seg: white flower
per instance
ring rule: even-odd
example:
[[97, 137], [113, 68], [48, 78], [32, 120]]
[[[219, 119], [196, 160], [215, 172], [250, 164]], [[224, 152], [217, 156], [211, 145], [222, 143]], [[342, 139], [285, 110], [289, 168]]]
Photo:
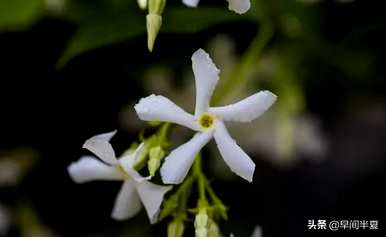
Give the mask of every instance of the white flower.
[[[227, 0], [229, 3], [229, 9], [234, 11], [239, 14], [242, 14], [248, 11], [250, 7], [250, 0]], [[183, 3], [188, 6], [191, 7], [197, 7], [199, 0], [183, 0]]]
[[161, 175], [164, 183], [171, 184], [176, 184], [181, 183], [187, 174], [192, 164], [195, 157], [202, 147], [206, 144], [214, 137], [218, 148], [225, 162], [233, 172], [252, 183], [252, 181], [255, 165], [248, 155], [239, 147], [229, 134], [225, 126], [223, 121], [249, 122], [255, 119], [264, 113], [276, 100], [276, 96], [268, 91], [261, 91], [238, 102], [227, 106], [217, 107], [209, 107], [209, 101], [219, 79], [219, 71], [216, 67], [207, 53], [203, 50], [199, 49], [192, 55], [192, 65], [196, 83], [196, 100], [195, 115], [189, 114], [165, 97], [153, 95], [143, 98], [135, 105], [135, 109], [140, 119], [147, 121], [161, 121], [179, 124], [197, 131], [196, 135], [189, 141], [173, 151], [166, 157], [161, 169]]
[[147, 181], [151, 177], [142, 177], [133, 167], [133, 165], [142, 145], [138, 147], [134, 153], [117, 159], [114, 151], [109, 141], [115, 135], [116, 131], [98, 135], [91, 138], [86, 141], [83, 147], [89, 150], [99, 157], [102, 161], [98, 160], [93, 157], [85, 156], [78, 161], [73, 163], [68, 167], [68, 171], [71, 177], [75, 182], [80, 183], [97, 180], [102, 180], [123, 181], [122, 187], [116, 199], [112, 214], [112, 218], [118, 220], [122, 220], [130, 218], [134, 216], [140, 211], [142, 203], [152, 224], [156, 222], [162, 201], [164, 196], [171, 188], [171, 186], [165, 186], [157, 185]]

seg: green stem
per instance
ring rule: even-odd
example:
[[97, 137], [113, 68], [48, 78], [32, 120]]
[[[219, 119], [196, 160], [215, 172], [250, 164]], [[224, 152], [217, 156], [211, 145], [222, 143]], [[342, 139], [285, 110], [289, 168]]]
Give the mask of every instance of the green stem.
[[218, 86], [220, 87], [214, 95], [212, 99], [212, 104], [217, 105], [222, 100], [237, 86], [241, 84], [249, 77], [254, 68], [257, 61], [261, 55], [264, 49], [272, 37], [273, 35], [273, 26], [269, 20], [262, 20], [260, 28], [257, 34], [244, 54], [239, 62], [232, 71], [229, 77], [221, 84]]
[[195, 177], [197, 181], [199, 196], [199, 202], [203, 202], [206, 203], [207, 199], [206, 200], [205, 187], [205, 176], [203, 175], [201, 161], [202, 159], [201, 154], [198, 154], [195, 160], [193, 167], [193, 172]]
[[165, 141], [167, 138], [169, 134], [170, 130], [172, 124], [167, 122], [162, 124], [159, 130], [159, 137], [161, 142]]

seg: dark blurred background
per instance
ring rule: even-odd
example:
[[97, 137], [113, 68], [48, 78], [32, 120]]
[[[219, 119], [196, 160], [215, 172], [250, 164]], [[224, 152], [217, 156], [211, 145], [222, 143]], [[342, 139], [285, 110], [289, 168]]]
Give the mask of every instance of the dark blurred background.
[[[93, 135], [118, 129], [118, 133], [112, 142], [119, 154], [138, 138], [137, 134], [141, 129], [131, 107], [141, 97], [152, 93], [164, 83], [189, 104], [193, 104], [192, 93], [183, 90], [191, 79], [190, 55], [198, 48], [203, 48], [214, 54], [231, 49], [234, 63], [240, 61], [262, 25], [257, 19], [232, 14], [230, 19], [217, 17], [228, 9], [224, 1], [202, 1], [198, 10], [186, 10], [190, 14], [197, 14], [181, 20], [175, 31], [168, 29], [168, 14], [174, 9], [186, 11], [180, 1], [169, 1], [164, 14], [165, 31], [161, 30], [153, 54], [146, 49], [145, 14], [133, 3], [125, 5], [123, 0], [110, 8], [119, 12], [128, 10], [127, 32], [133, 23], [141, 25], [140, 33], [131, 36], [125, 35], [78, 52], [59, 63], [70, 44], [83, 45], [73, 41], [89, 20], [103, 27], [96, 19], [104, 20], [98, 13], [106, 9], [106, 1], [82, 1], [77, 12], [68, 10], [77, 4], [68, 4], [69, 8], [47, 11], [19, 26], [0, 24], [0, 210], [0, 236], [166, 236], [166, 222], [150, 227], [144, 212], [127, 222], [116, 222], [110, 219], [110, 212], [119, 187], [118, 183], [100, 182], [78, 185], [72, 182], [67, 173], [67, 166], [86, 152], [80, 148], [84, 141]], [[255, 226], [261, 225], [264, 236], [304, 236], [322, 234], [329, 236], [333, 232], [307, 231], [307, 220], [379, 220], [379, 230], [340, 230], [334, 234], [368, 236], [385, 234], [386, 197], [384, 193], [386, 165], [386, 44], [386, 10], [381, 1], [352, 1], [345, 3], [338, 1], [274, 1], [265, 3], [265, 10], [272, 24], [273, 34], [256, 60], [249, 84], [261, 89], [269, 89], [279, 96], [279, 105], [269, 117], [286, 123], [292, 130], [292, 136], [283, 140], [281, 135], [269, 137], [273, 133], [268, 130], [263, 142], [240, 142], [257, 164], [253, 185], [238, 179], [223, 179], [208, 165], [204, 168], [213, 181], [213, 187], [229, 209], [229, 221], [219, 223], [224, 236], [250, 236]], [[311, 118], [313, 128], [318, 134], [302, 140], [304, 117]], [[287, 143], [295, 147], [283, 154], [274, 150]], [[316, 148], [310, 152], [302, 145], [315, 138]], [[213, 7], [218, 10], [212, 20], [206, 11]], [[91, 6], [95, 8], [89, 15], [80, 10]], [[203, 26], [190, 21], [200, 18]], [[190, 226], [186, 236], [193, 236], [193, 230]], [[92, 44], [94, 37], [83, 39]], [[215, 49], [221, 42], [226, 45]], [[217, 159], [217, 152], [210, 152]], [[154, 85], [146, 86], [146, 80]], [[266, 127], [264, 120], [259, 126]], [[255, 134], [261, 134], [257, 128]]]

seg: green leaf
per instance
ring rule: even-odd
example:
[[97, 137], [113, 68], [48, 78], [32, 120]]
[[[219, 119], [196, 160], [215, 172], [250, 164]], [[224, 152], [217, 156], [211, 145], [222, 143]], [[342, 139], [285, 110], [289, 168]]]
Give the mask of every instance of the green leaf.
[[[145, 17], [138, 14], [134, 14], [133, 11], [119, 11], [119, 13], [115, 13], [101, 12], [99, 8], [99, 11], [92, 13], [88, 13], [87, 19], [79, 23], [79, 28], [67, 46], [64, 52], [58, 62], [57, 67], [62, 67], [72, 58], [82, 53], [111, 44], [118, 43], [145, 33], [146, 31], [146, 24]], [[244, 20], [247, 19], [251, 20], [251, 15], [239, 15], [229, 11], [227, 9], [209, 8], [192, 9], [184, 7], [184, 8], [169, 9], [163, 16], [163, 24], [161, 28], [161, 33], [194, 33], [224, 22]]]
[[[128, 12], [127, 14], [104, 16], [98, 16], [83, 23], [80, 26], [68, 44], [57, 64], [58, 68], [64, 66], [69, 60], [78, 55], [87, 51], [123, 41], [124, 40], [137, 36], [145, 32], [145, 19], [134, 19]], [[146, 44], [144, 41], [144, 49]]]
[[0, 0], [0, 29], [19, 29], [28, 26], [33, 23], [44, 13], [45, 9], [45, 0]]
[[225, 22], [247, 20], [251, 20], [253, 19], [251, 15], [240, 15], [223, 8], [207, 8], [201, 7], [196, 9], [188, 8], [183, 8], [173, 9], [169, 11], [164, 14], [163, 19], [163, 24], [161, 32], [178, 33], [193, 33], [204, 30], [211, 27], [215, 25], [221, 24]]

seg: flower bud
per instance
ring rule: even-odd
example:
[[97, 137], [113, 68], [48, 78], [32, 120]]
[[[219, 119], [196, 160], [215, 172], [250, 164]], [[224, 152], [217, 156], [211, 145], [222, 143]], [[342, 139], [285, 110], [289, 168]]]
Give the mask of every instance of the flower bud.
[[148, 4], [149, 14], [152, 14], [161, 15], [164, 9], [166, 4], [166, 0], [149, 0]]
[[196, 236], [197, 237], [208, 237], [208, 233], [207, 228], [196, 228], [195, 232]]
[[208, 235], [208, 219], [209, 219], [207, 214], [206, 209], [200, 209], [195, 218], [195, 222], [194, 222], [196, 237], [207, 237]]
[[185, 229], [184, 223], [180, 220], [174, 220], [173, 222], [169, 223], [167, 231], [167, 237], [182, 237], [184, 232], [184, 227]]
[[209, 221], [208, 233], [208, 237], [219, 237], [221, 236], [219, 228], [217, 224], [212, 220]]
[[148, 169], [151, 176], [154, 176], [156, 171], [159, 169], [161, 160], [165, 156], [165, 152], [163, 150], [160, 146], [157, 146], [150, 149], [149, 152]]
[[148, 43], [147, 41], [149, 51], [152, 52], [156, 38], [158, 34], [162, 24], [162, 18], [160, 15], [149, 13], [146, 17], [147, 25], [147, 29]]
[[138, 6], [141, 8], [139, 9], [145, 10], [147, 8], [147, 4], [148, 0], [137, 0]]

